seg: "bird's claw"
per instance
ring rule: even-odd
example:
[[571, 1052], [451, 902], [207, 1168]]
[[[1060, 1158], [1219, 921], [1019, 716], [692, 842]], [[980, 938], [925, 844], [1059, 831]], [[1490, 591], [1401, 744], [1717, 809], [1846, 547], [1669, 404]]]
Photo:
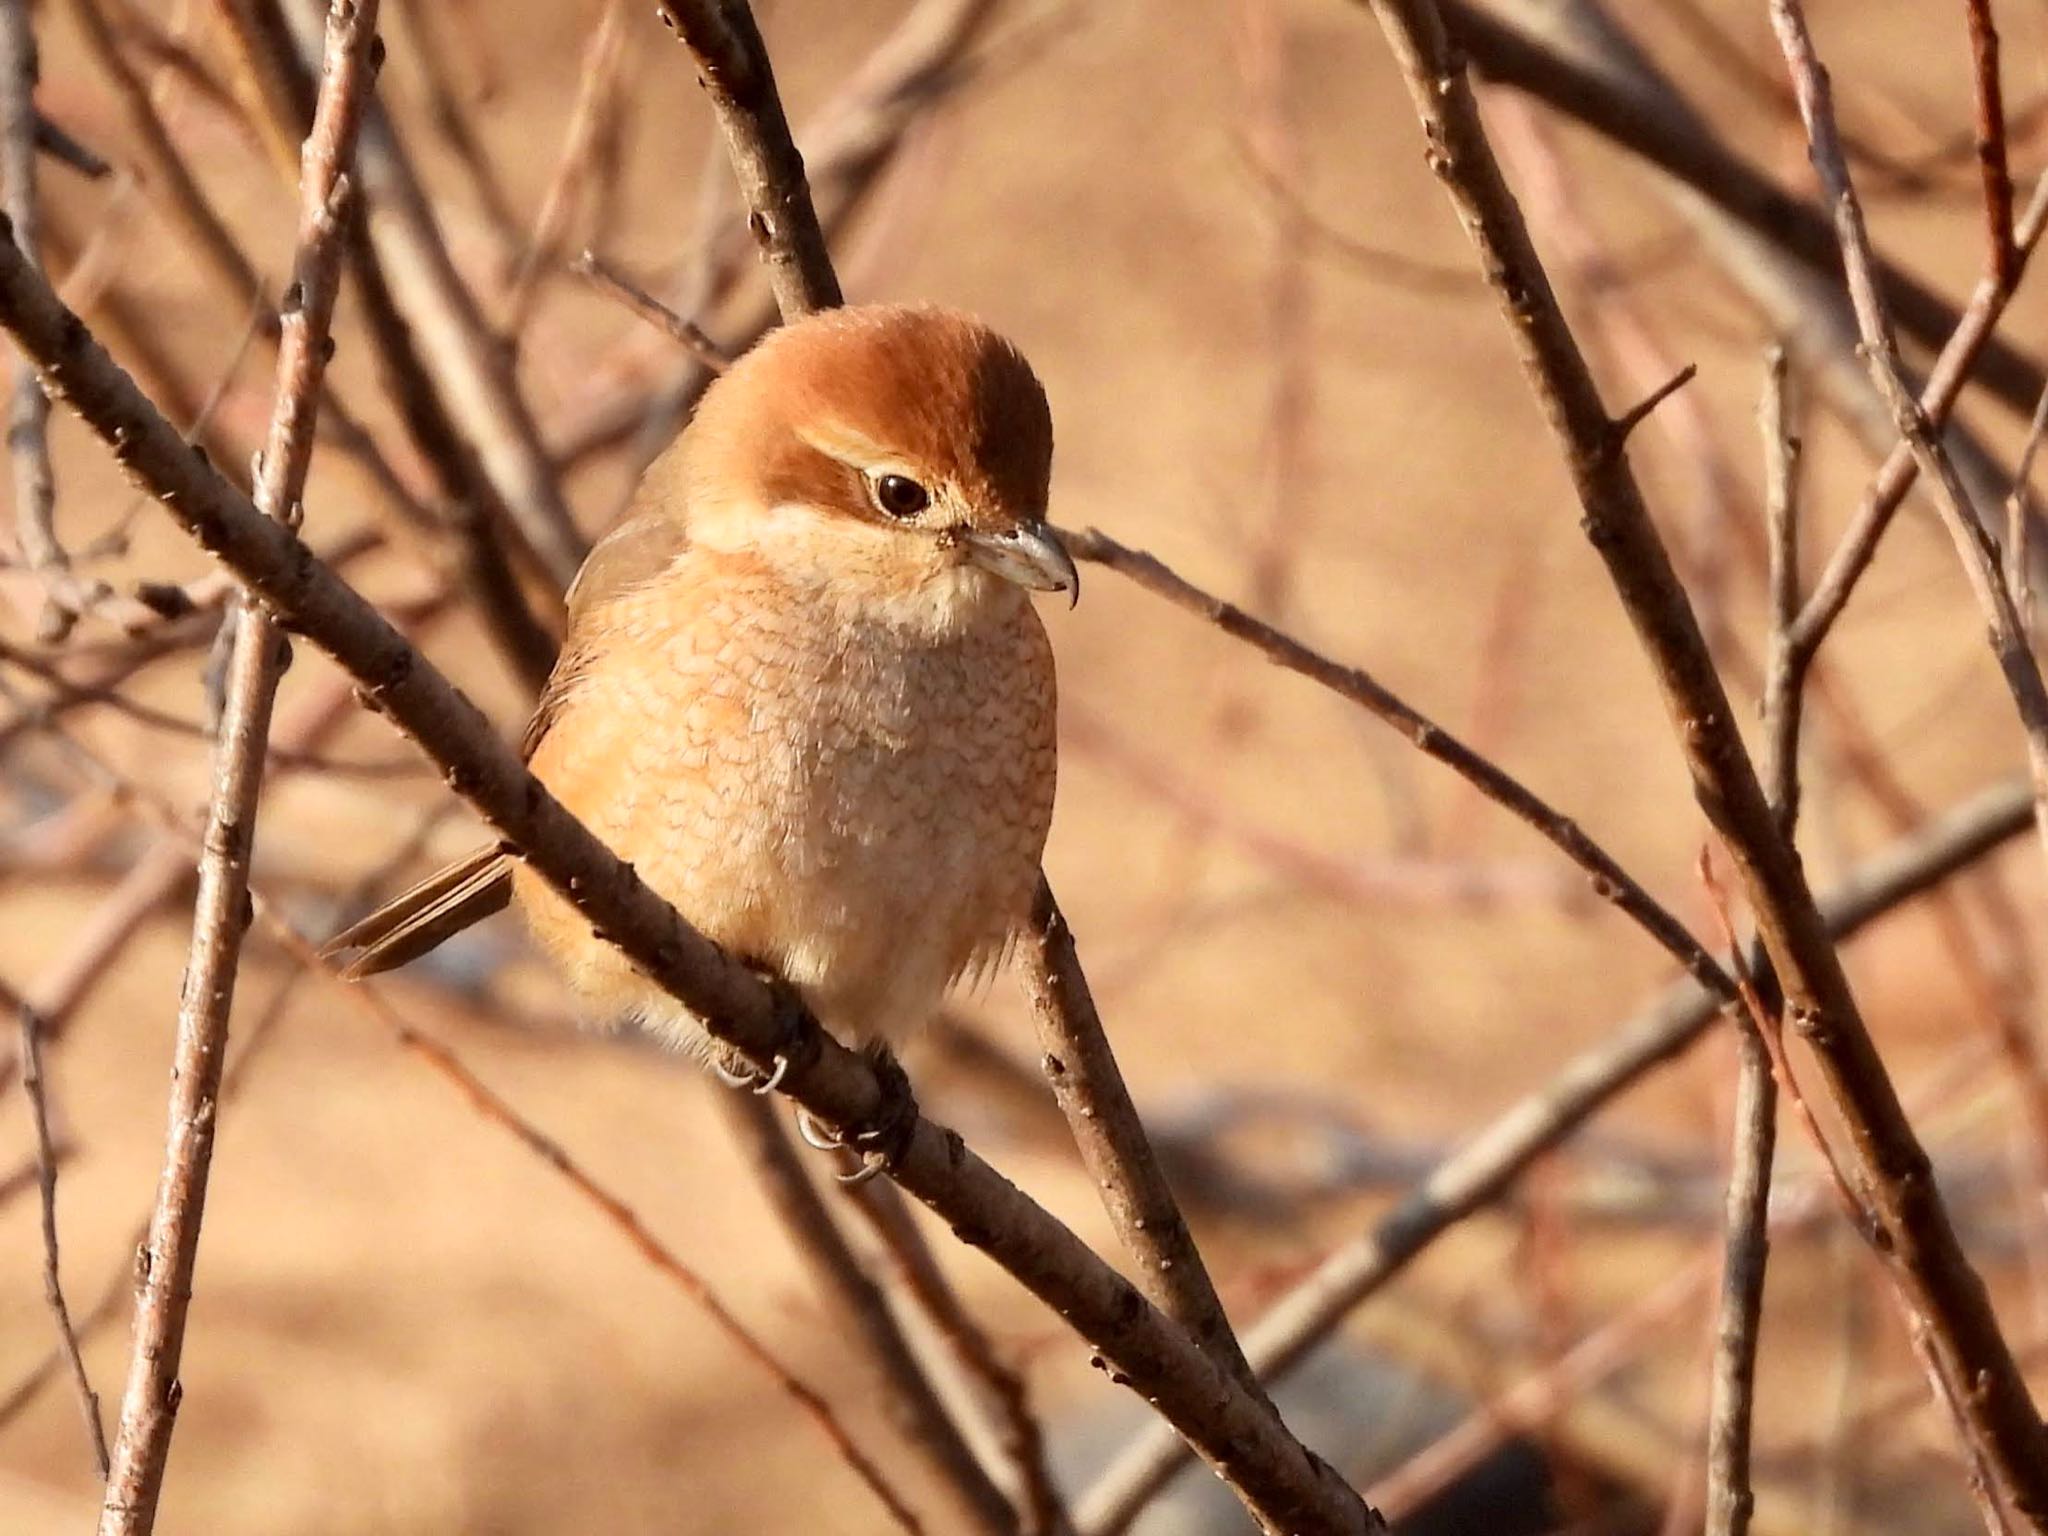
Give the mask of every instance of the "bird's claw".
[[822, 1124], [806, 1109], [800, 1107], [796, 1110], [795, 1121], [799, 1136], [809, 1147], [822, 1152], [839, 1151], [845, 1144], [841, 1139]]
[[844, 1186], [855, 1187], [896, 1168], [906, 1150], [920, 1116], [907, 1074], [887, 1048], [877, 1047], [870, 1055], [880, 1092], [876, 1108], [866, 1124], [847, 1137], [834, 1132], [801, 1106], [795, 1114], [799, 1137], [815, 1150], [829, 1152], [843, 1150], [859, 1158], [859, 1166], [834, 1176]]
[[815, 1053], [817, 1039], [807, 1031], [807, 1012], [801, 997], [791, 985], [767, 967], [749, 963], [749, 968], [768, 986], [775, 998], [774, 1012], [779, 1042], [771, 1057], [771, 1068], [764, 1073], [751, 1060], [722, 1052], [714, 1053], [709, 1064], [715, 1076], [727, 1087], [764, 1095], [777, 1091], [797, 1061]]

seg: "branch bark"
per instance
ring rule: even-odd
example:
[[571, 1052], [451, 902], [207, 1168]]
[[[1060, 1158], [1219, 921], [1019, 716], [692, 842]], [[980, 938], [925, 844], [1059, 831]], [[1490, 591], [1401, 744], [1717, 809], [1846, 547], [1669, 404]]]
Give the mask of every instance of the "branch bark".
[[[229, 666], [227, 707], [220, 727], [190, 947], [175, 1039], [169, 1135], [136, 1305], [133, 1348], [99, 1526], [100, 1536], [145, 1536], [153, 1529], [181, 1392], [178, 1377], [205, 1203], [230, 1018], [250, 898], [249, 875], [269, 727], [286, 649], [274, 616], [252, 602], [245, 603]], [[280, 532], [296, 526], [310, 458], [341, 267], [340, 222], [350, 190], [346, 174], [375, 72], [377, 0], [333, 0], [328, 26], [327, 71], [303, 160], [295, 276], [283, 303], [276, 402], [249, 512]]]

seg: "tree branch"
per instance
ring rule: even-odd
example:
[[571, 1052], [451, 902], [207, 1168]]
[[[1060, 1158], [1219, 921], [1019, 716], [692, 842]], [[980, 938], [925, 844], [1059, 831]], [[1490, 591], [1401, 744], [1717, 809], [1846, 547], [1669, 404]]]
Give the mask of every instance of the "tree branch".
[[[216, 1129], [219, 1090], [249, 899], [248, 879], [269, 726], [286, 650], [274, 616], [252, 602], [243, 609], [229, 666], [228, 701], [219, 734], [189, 954], [175, 1040], [169, 1138], [145, 1250], [147, 1261], [136, 1304], [133, 1349], [99, 1527], [100, 1536], [146, 1536], [153, 1528], [181, 1392], [178, 1377]], [[254, 515], [282, 533], [298, 524], [341, 269], [340, 223], [350, 190], [346, 174], [374, 76], [378, 0], [333, 0], [327, 35], [327, 70], [303, 161], [295, 274], [282, 305], [276, 401], [256, 480]]]
[[1952, 1383], [1969, 1383], [1961, 1428], [2031, 1519], [2048, 1522], [2048, 1438], [1979, 1278], [1963, 1252], [1917, 1137], [1874, 1047], [1792, 847], [1783, 839], [1733, 720], [1732, 709], [1614, 433], [1614, 426], [1556, 301], [1480, 122], [1468, 82], [1433, 0], [1372, 0], [1428, 137], [1430, 161], [1479, 252], [1529, 379], [1577, 487], [1587, 535], [1603, 561], [1657, 676], [1702, 809], [1720, 832], [1743, 880], [1765, 950], [1785, 991], [1792, 1020], [1819, 1060], [1831, 1097], [1848, 1126], [1851, 1162], [1874, 1220], [1872, 1239], [1908, 1309], [1928, 1326], [1931, 1351]]

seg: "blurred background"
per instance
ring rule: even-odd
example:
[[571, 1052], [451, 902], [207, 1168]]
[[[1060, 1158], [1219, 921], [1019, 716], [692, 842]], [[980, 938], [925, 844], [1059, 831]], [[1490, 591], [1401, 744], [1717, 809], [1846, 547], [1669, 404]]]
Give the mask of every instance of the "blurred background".
[[[931, 298], [977, 311], [1018, 340], [1046, 380], [1058, 428], [1054, 520], [1109, 532], [1397, 690], [1578, 819], [1712, 946], [1721, 939], [1695, 865], [1708, 842], [1648, 670], [1628, 631], [1368, 12], [1341, 0], [773, 1], [761, 22], [854, 299]], [[1364, 714], [1099, 568], [1075, 613], [1048, 611], [1063, 687], [1060, 805], [1047, 858], [1112, 1035], [1234, 1316], [1248, 1320], [1478, 1129], [1660, 996], [1675, 968], [1546, 845]], [[161, 1530], [233, 1532], [887, 1531], [895, 1528], [779, 1391], [610, 1225], [359, 1004], [257, 932], [246, 961]], [[1415, 1531], [1695, 1531], [1734, 1049], [1720, 1028], [1627, 1094], [1363, 1306], [1282, 1399], [1310, 1442], [1363, 1482], [1390, 1477]], [[191, 859], [144, 802], [196, 815], [206, 796], [210, 567], [60, 408], [53, 424], [59, 528], [79, 571], [122, 600], [52, 639], [35, 577], [10, 560], [0, 669], [0, 978], [52, 1015], [46, 1078], [60, 1148], [63, 1275], [110, 1413], [126, 1366], [128, 1274], [158, 1169]], [[381, 94], [484, 326], [498, 336], [579, 526], [599, 532], [691, 389], [689, 354], [566, 266], [585, 247], [736, 347], [760, 324], [760, 293], [689, 62], [642, 3], [391, 0]], [[1635, 434], [1630, 452], [1750, 726], [1767, 631], [1757, 407], [1769, 341], [1793, 337], [1809, 577], [1888, 447], [1816, 280], [1555, 107], [1500, 85], [1483, 102], [1552, 274], [1617, 411], [1690, 363], [1699, 375]], [[244, 466], [270, 412], [271, 360], [240, 301], [186, 237], [86, 21], [89, 8], [259, 274], [276, 283], [291, 250], [294, 200], [221, 3], [44, 0], [40, 109], [113, 170], [42, 169], [49, 268], [118, 357], [230, 468]], [[921, 1487], [851, 1343], [836, 1335], [693, 1070], [628, 1037], [590, 1033], [506, 918], [378, 989], [620, 1197], [837, 1411], [917, 1504]], [[2040, 852], [2024, 837], [1848, 947], [1853, 981], [2019, 1351], [2041, 1354], [2048, 1271], [2025, 1051], [2039, 1022]], [[1828, 646], [1806, 747], [1803, 852], [1820, 891], [1925, 818], [2021, 771], [2021, 739], [1945, 535], [1910, 501]], [[1773, 1247], [1757, 1425], [1761, 1531], [1976, 1530], [1956, 1452], [1877, 1265], [1823, 1201]], [[475, 839], [440, 779], [304, 645], [283, 689], [255, 879], [274, 906], [314, 937]], [[1957, 308], [1984, 265], [1963, 7], [1817, 0], [1811, 10], [1880, 250]], [[1642, 121], [1694, 128], [1798, 197], [1811, 193], [1800, 129], [1759, 0], [1498, 0], [1494, 13], [1624, 84]], [[517, 639], [447, 525], [410, 524], [355, 456], [328, 444], [316, 459], [305, 530], [516, 738], [531, 698]], [[99, 1494], [69, 1385], [53, 1373], [28, 1118], [15, 1092], [0, 1111], [0, 1530], [83, 1530]], [[1001, 973], [908, 1054], [924, 1105], [1113, 1259], [1114, 1242], [1039, 1077], [1015, 980]], [[1029, 1387], [1064, 1487], [1078, 1491], [1144, 1417], [1054, 1317], [933, 1224], [944, 1269]], [[345, 289], [334, 385], [416, 501], [440, 495], [378, 370], [355, 288]], [[2023, 198], [2048, 149], [2048, 13], [1999, 6], [2012, 155]], [[1961, 408], [1970, 472], [2003, 496], [2032, 404], [1973, 388]], [[1246, 1530], [1199, 1468], [1143, 1531]], [[137, 583], [198, 583], [199, 614], [134, 617]], [[2040, 358], [2043, 305], [2024, 287], [1999, 334]], [[1778, 1178], [1810, 1190], [1811, 1148], [1787, 1125]], [[522, 557], [509, 575], [546, 624], [545, 581]]]

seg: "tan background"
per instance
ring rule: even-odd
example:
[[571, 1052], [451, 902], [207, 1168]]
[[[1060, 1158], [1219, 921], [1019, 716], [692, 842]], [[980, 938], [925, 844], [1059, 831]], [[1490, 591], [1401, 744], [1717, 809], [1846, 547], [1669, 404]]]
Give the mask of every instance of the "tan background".
[[[1318, 241], [1287, 254], [1278, 204], [1246, 167], [1242, 20], [1225, 0], [1015, 7], [1030, 40], [941, 115], [883, 199], [893, 227], [846, 247], [854, 297], [930, 296], [978, 310], [1019, 338], [1046, 378], [1059, 427], [1055, 517], [1107, 529], [1231, 595], [1283, 518], [1291, 627], [1483, 741], [1709, 933], [1691, 866], [1704, 835], [1651, 689], [1487, 303], [1373, 278]], [[162, 1529], [169, 1532], [881, 1531], [882, 1517], [789, 1405], [589, 1211], [335, 995], [310, 984], [223, 1125]], [[1361, 716], [1098, 570], [1077, 613], [1052, 615], [1069, 729], [1050, 864], [1137, 1090], [1162, 1108], [1219, 1085], [1290, 1085], [1335, 1097], [1378, 1133], [1446, 1145], [1606, 1033], [1667, 976], [1662, 957], [1615, 916], [1558, 900], [1551, 852]], [[505, 1029], [402, 977], [387, 992], [620, 1193], [858, 1424], [871, 1410], [686, 1071], [635, 1049], [565, 1035], [547, 982], [520, 973], [537, 1029]], [[1939, 531], [1908, 515], [1829, 649], [1904, 779], [1938, 806], [2019, 767], [2018, 739]], [[82, 1150], [63, 1182], [66, 1276], [83, 1311], [116, 1266], [153, 1183], [183, 924], [168, 914], [100, 990], [52, 1061], [53, 1089]], [[1384, 250], [1457, 268], [1466, 257], [1370, 18], [1337, 0], [1279, 6], [1287, 101], [1307, 197], [1323, 219]], [[1558, 142], [1590, 219], [1622, 253], [1654, 253], [1632, 288], [1743, 480], [1735, 517], [1754, 519], [1758, 323], [1626, 165], [1567, 131]], [[1414, 1341], [1453, 1385], [1500, 1384], [1544, 1352], [1511, 1221], [1488, 1220], [1431, 1256], [1365, 1316], [1365, 1332]], [[1913, 1369], [1869, 1265], [1789, 1240], [1774, 1275], [1761, 1435], [1787, 1449], [1822, 1433], [1846, 1293], [1868, 1316], [1858, 1391], [1881, 1394]], [[1960, 6], [1813, 5], [1850, 122], [1909, 152], [1968, 122]], [[529, 214], [552, 167], [592, 6], [498, 0], [484, 30], [502, 89], [478, 113], [489, 146]], [[707, 124], [679, 51], [636, 10], [637, 88], [619, 255], [651, 271], [687, 232]], [[398, 785], [302, 781], [266, 804], [259, 877], [285, 890], [371, 868], [444, 791], [424, 777]], [[1924, 925], [1904, 920], [1854, 951], [1861, 997], [1904, 1083], [1967, 1044], [1967, 1024]], [[1662, 1495], [1687, 1463], [1705, 1313], [1655, 1335], [1622, 1412], [1580, 1419], [1581, 1443]], [[80, 1531], [96, 1503], [70, 1397], [56, 1389], [0, 1437], [0, 1529]], [[956, 1276], [1067, 1433], [1109, 1421], [1111, 1394], [1063, 1329], [978, 1259], [947, 1253]], [[1567, 1339], [1645, 1293], [1711, 1231], [1574, 1228], [1558, 1258]], [[1227, 1299], [1243, 1315], [1381, 1203], [1354, 1195], [1269, 1224], [1203, 1223]], [[1631, 1095], [1600, 1132], [1714, 1167], [1730, 1060], [1716, 1041]], [[766, 27], [799, 122], [901, 7], [783, 0]], [[1979, 1171], [1981, 1228], [2019, 1338], [2033, 1335], [1998, 1170], [2013, 1120], [1990, 1086], [1936, 1125], [1942, 1158]], [[1107, 1234], [1071, 1158], [1012, 1129], [935, 1070], [929, 1105], [1093, 1240]], [[1965, 165], [1946, 196], [1873, 202], [1884, 248], [1955, 294], [1976, 277], [1978, 218]], [[559, 418], [630, 318], [557, 285], [523, 375], [543, 420]], [[230, 126], [185, 100], [177, 122], [208, 183], [274, 264], [290, 231], [286, 198]], [[234, 333], [147, 214], [129, 224], [122, 270], [210, 377]], [[22, 877], [0, 886], [0, 974], [23, 983], [107, 890], [108, 879]], [[0, 1389], [47, 1349], [32, 1201], [0, 1211]], [[1797, 179], [1796, 139], [1684, 46], [1655, 4], [1635, 23], [1751, 155]], [[1279, 368], [1269, 299], [1297, 260], [1306, 320], [1291, 360], [1310, 380], [1296, 493], [1276, 508], [1270, 397]], [[1377, 897], [1336, 894], [1301, 868], [1301, 850], [1382, 874], [1449, 859], [1524, 893], [1456, 903], [1403, 876]], [[90, 142], [121, 147], [107, 96], [57, 21], [46, 41], [44, 104]], [[1814, 423], [1810, 550], [1832, 541], [1867, 466], [1838, 428]], [[127, 499], [101, 454], [67, 423], [58, 429], [64, 519], [101, 528]], [[1810, 861], [1820, 881], [1882, 835], [1855, 789], [1816, 784]], [[111, 722], [90, 733], [196, 805], [204, 760]], [[443, 628], [429, 648], [513, 728], [518, 694], [472, 634]], [[1688, 478], [1668, 439], [1646, 430], [1635, 459], [1666, 526], [1684, 524]], [[1928, 1414], [1899, 1421], [1882, 1459], [1949, 1483], [1941, 1426]], [[2013, 101], [2046, 87], [2036, 9], [2004, 6]], [[463, 178], [417, 134], [459, 255], [481, 250]], [[136, 568], [187, 575], [203, 560], [145, 517]], [[1007, 976], [970, 1007], [1021, 1052], [1029, 1039]], [[1733, 37], [1774, 68], [1760, 5], [1712, 4]], [[359, 502], [332, 470], [309, 499], [312, 528], [341, 527]], [[126, 1342], [117, 1326], [87, 1348], [96, 1382], [116, 1399]], [[197, 686], [188, 664], [150, 679], [149, 697], [193, 714]], [[403, 750], [367, 719], [336, 750], [361, 761]], [[71, 219], [87, 228], [107, 195], [51, 175]], [[249, 970], [243, 1018], [286, 968], [266, 947]], [[1763, 610], [1746, 580], [1730, 614], [1753, 657]], [[2030, 903], [2041, 885], [2030, 845], [1999, 865]], [[413, 75], [395, 47], [387, 94], [417, 123]], [[592, 523], [617, 494], [602, 474], [570, 487]], [[1568, 1157], [1542, 1187], [1562, 1200], [1597, 1171]], [[0, 1110], [0, 1165], [27, 1148], [24, 1115]], [[2022, 302], [2005, 333], [2037, 349], [2041, 307]], [[1972, 416], [2009, 453], [2019, 424], [1983, 407]], [[266, 410], [262, 367], [249, 367], [234, 409]], [[369, 381], [367, 348], [343, 342], [344, 377]], [[365, 578], [386, 593], [409, 585], [390, 562]], [[286, 704], [324, 665], [302, 652]], [[454, 853], [472, 833], [455, 817], [436, 847]], [[1191, 833], [1188, 803], [1225, 829]]]

